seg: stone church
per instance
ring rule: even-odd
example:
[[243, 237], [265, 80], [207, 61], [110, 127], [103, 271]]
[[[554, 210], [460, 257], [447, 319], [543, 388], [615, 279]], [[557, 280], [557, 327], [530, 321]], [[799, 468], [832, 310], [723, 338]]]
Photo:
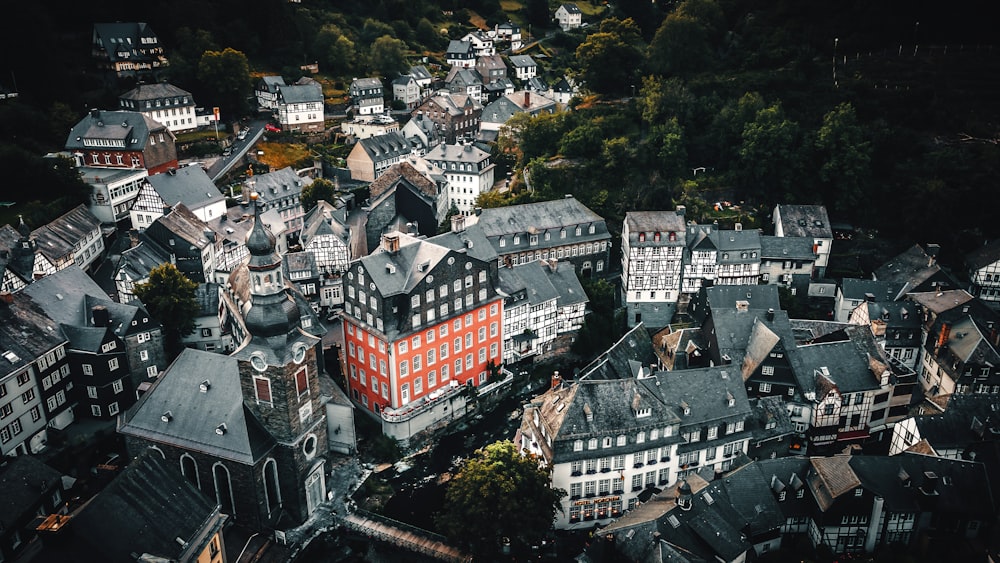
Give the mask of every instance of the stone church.
[[236, 348], [229, 356], [186, 348], [121, 420], [119, 428], [132, 458], [148, 447], [157, 451], [170, 463], [176, 463], [184, 476], [221, 505], [222, 511], [249, 528], [288, 527], [301, 523], [326, 499], [325, 458], [329, 448], [326, 404], [330, 401], [329, 378], [323, 372], [321, 337], [325, 330], [301, 294], [284, 278], [281, 258], [275, 251], [275, 238], [257, 218], [246, 240], [250, 258], [234, 271], [220, 297], [223, 326], [232, 331]]

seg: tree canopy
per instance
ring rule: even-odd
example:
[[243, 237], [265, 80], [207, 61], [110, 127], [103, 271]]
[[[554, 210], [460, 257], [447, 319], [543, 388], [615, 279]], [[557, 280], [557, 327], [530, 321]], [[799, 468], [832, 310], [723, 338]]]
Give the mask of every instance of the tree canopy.
[[443, 511], [439, 514], [436, 521], [440, 529], [447, 535], [479, 555], [496, 556], [504, 538], [510, 539], [513, 550], [524, 550], [541, 541], [549, 531], [565, 491], [551, 488], [548, 471], [540, 467], [538, 458], [533, 455], [522, 455], [513, 442], [506, 440], [487, 445], [464, 462], [456, 476], [448, 483]]
[[303, 187], [300, 196], [300, 202], [303, 210], [307, 212], [311, 210], [317, 203], [320, 199], [331, 203], [336, 195], [336, 185], [331, 181], [324, 178], [317, 178], [307, 186]]
[[195, 297], [197, 284], [186, 277], [171, 263], [165, 263], [152, 269], [147, 282], [135, 285], [134, 292], [153, 318], [160, 322], [163, 329], [167, 352], [170, 357], [176, 356], [180, 351], [182, 338], [194, 331], [196, 318], [200, 311], [200, 307]]
[[244, 115], [249, 109], [248, 99], [253, 91], [249, 63], [245, 54], [232, 48], [228, 47], [222, 51], [205, 51], [199, 62], [197, 75], [210, 95], [227, 114], [233, 116]]

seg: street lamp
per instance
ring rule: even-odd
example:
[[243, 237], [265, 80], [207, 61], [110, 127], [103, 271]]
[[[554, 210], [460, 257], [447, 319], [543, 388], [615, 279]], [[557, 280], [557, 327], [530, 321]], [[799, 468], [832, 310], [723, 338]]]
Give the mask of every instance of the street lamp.
[[839, 42], [839, 38], [834, 38], [834, 47], [832, 65], [832, 72], [835, 88], [838, 87], [837, 80], [837, 70], [836, 66], [837, 58], [837, 47]]

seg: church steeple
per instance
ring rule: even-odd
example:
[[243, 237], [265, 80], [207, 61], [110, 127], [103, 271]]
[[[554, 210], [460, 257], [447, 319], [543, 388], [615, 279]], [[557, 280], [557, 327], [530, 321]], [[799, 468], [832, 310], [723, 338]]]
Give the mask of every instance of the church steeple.
[[251, 306], [246, 314], [245, 321], [248, 332], [253, 336], [266, 338], [288, 335], [299, 328], [300, 312], [292, 299], [285, 292], [285, 286], [282, 276], [282, 260], [275, 250], [275, 237], [261, 221], [258, 194], [253, 193], [250, 200], [254, 206], [254, 224], [247, 236], [246, 244], [250, 254], [247, 266], [250, 283]]

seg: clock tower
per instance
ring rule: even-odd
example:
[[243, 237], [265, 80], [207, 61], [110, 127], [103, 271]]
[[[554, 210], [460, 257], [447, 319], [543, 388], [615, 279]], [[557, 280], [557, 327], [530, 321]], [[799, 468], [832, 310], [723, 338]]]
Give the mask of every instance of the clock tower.
[[321, 401], [319, 383], [320, 367], [316, 349], [321, 339], [303, 329], [303, 316], [311, 313], [308, 305], [292, 284], [285, 283], [281, 258], [275, 251], [275, 237], [260, 220], [256, 192], [250, 196], [255, 210], [254, 224], [246, 240], [250, 258], [243, 266], [249, 289], [249, 302], [239, 304], [246, 335], [232, 355], [238, 362], [244, 404], [277, 443], [275, 455], [282, 508], [295, 520], [303, 522], [326, 497], [324, 470], [328, 446], [324, 405]]

